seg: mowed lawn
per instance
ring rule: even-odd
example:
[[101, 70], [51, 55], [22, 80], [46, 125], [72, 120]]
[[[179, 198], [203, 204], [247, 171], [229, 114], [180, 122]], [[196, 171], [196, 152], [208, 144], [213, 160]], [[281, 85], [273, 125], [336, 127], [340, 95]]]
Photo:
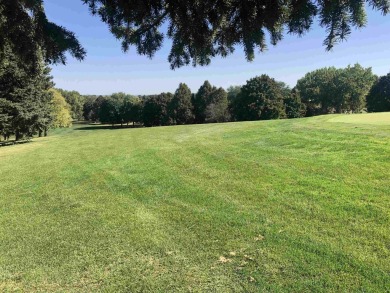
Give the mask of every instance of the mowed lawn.
[[98, 126], [81, 125], [60, 131], [48, 138], [35, 139], [29, 144], [0, 148], [0, 291], [55, 292], [293, 292], [389, 292], [390, 281], [390, 113], [357, 115], [333, 115], [302, 119], [133, 129], [102, 129]]

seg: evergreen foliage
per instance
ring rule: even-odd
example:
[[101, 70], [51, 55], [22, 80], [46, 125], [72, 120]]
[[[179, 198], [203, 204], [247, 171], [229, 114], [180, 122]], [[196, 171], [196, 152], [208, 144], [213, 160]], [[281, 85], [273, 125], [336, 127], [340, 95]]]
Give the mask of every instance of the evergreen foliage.
[[220, 89], [215, 89], [210, 95], [208, 102], [208, 104], [205, 110], [205, 122], [207, 123], [211, 123], [226, 122], [230, 120], [230, 116], [228, 108], [228, 103], [227, 92], [222, 88], [218, 88]]
[[32, 137], [37, 132], [40, 136], [44, 131], [45, 135], [52, 122], [51, 108], [51, 96], [48, 91], [53, 85], [50, 74], [50, 69], [44, 65], [42, 61], [36, 66], [33, 75], [27, 66], [14, 54], [8, 45], [0, 53], [2, 62], [0, 64], [0, 132], [5, 139], [9, 139], [13, 135], [16, 140]]
[[193, 101], [192, 101], [194, 109], [195, 122], [198, 123], [204, 123], [206, 119], [206, 109], [209, 103], [212, 92], [215, 90], [208, 81], [205, 81], [203, 85], [199, 88], [198, 92], [193, 96]]
[[[172, 69], [190, 64], [197, 65], [207, 65], [215, 55], [224, 57], [232, 53], [237, 46], [242, 46], [247, 60], [254, 60], [256, 50], [263, 51], [267, 49], [266, 34], [270, 35], [270, 43], [274, 45], [281, 41], [285, 33], [302, 36], [311, 29], [316, 19], [327, 33], [324, 43], [328, 51], [341, 40], [345, 40], [351, 32], [352, 27], [362, 28], [366, 23], [365, 5], [369, 4], [373, 9], [381, 11], [385, 16], [389, 11], [390, 5], [389, 1], [370, 0], [360, 1], [310, 1], [306, 0], [292, 1], [243, 0], [193, 1], [158, 0], [145, 1], [135, 0], [124, 1], [109, 0], [80, 0], [88, 6], [92, 14], [98, 15], [103, 22], [107, 24], [112, 34], [121, 41], [123, 51], [128, 51], [130, 46], [135, 46], [139, 54], [151, 57], [161, 48], [165, 38], [172, 39], [172, 45], [168, 59]], [[8, 43], [17, 57], [33, 70], [39, 62], [39, 52], [42, 52], [45, 63], [66, 63], [66, 53], [81, 61], [87, 53], [72, 32], [48, 20], [45, 12], [43, 0], [1, 0], [0, 5], [0, 52]]]
[[390, 73], [385, 76], [380, 77], [378, 80], [371, 89], [370, 92], [367, 97], [367, 107], [368, 111], [373, 112], [377, 112], [390, 111]]
[[367, 2], [373, 9], [379, 10], [384, 14], [388, 13], [390, 5], [389, 1], [306, 1], [231, 0], [205, 1], [186, 1], [164, 0], [141, 1], [137, 0], [122, 1], [112, 0], [82, 0], [89, 6], [92, 13], [99, 16], [101, 20], [107, 24], [116, 38], [122, 41], [122, 47], [124, 51], [128, 51], [130, 46], [135, 46], [139, 54], [145, 55], [151, 58], [161, 48], [165, 38], [172, 39], [172, 45], [168, 59], [173, 69], [189, 64], [196, 65], [206, 65], [210, 63], [212, 58], [216, 56], [224, 57], [232, 53], [237, 46], [242, 46], [247, 60], [254, 60], [256, 50], [263, 51], [267, 48], [266, 35], [270, 35], [270, 43], [274, 45], [281, 41], [285, 32], [302, 36], [313, 26], [314, 21], [318, 20], [327, 33], [324, 43], [328, 51], [341, 40], [345, 40], [351, 32], [352, 27], [363, 27], [366, 23], [365, 6]]
[[191, 101], [192, 93], [188, 86], [184, 83], [180, 83], [179, 87], [176, 91], [171, 102], [170, 107], [171, 118], [172, 118], [174, 124], [188, 124], [193, 122], [194, 118], [193, 111], [193, 107]]
[[34, 72], [41, 61], [42, 56], [45, 63], [66, 63], [66, 53], [69, 53], [77, 59], [82, 60], [86, 53], [79, 43], [74, 34], [66, 29], [49, 21], [46, 16], [44, 8], [43, 0], [1, 0], [0, 5], [0, 51], [3, 51], [8, 46], [15, 55], [30, 71]]

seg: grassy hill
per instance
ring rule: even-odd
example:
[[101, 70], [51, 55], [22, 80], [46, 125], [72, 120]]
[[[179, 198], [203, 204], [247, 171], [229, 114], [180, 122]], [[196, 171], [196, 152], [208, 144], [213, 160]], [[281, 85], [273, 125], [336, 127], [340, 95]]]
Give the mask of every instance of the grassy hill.
[[390, 114], [332, 115], [305, 119], [114, 130], [82, 125], [63, 130], [48, 138], [36, 139], [29, 144], [0, 148], [0, 291], [83, 292], [87, 291], [132, 292], [146, 291], [161, 292], [175, 291], [214, 292], [304, 291], [327, 292], [338, 291], [384, 292], [390, 288]]

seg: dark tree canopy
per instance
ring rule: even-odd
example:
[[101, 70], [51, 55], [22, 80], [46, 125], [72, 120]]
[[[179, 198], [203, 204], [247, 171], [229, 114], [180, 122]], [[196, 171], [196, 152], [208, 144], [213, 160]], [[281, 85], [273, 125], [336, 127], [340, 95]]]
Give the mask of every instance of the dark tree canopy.
[[285, 85], [264, 74], [262, 75], [248, 80], [246, 84], [242, 86], [241, 91], [237, 98], [234, 101], [232, 107], [233, 116], [237, 121], [256, 120], [264, 120], [284, 118], [285, 116], [285, 107], [283, 101], [285, 97]]
[[192, 63], [194, 65], [206, 65], [210, 63], [212, 57], [218, 56], [226, 56], [234, 51], [234, 46], [243, 46], [247, 60], [253, 60], [257, 49], [261, 51], [266, 50], [266, 36], [269, 32], [271, 44], [275, 44], [282, 39], [285, 32], [298, 35], [302, 35], [310, 29], [316, 17], [328, 33], [323, 43], [329, 51], [340, 40], [345, 39], [350, 33], [352, 27], [363, 27], [366, 22], [365, 3], [387, 15], [390, 5], [388, 0], [360, 0], [338, 1], [285, 0], [281, 1], [257, 0], [180, 0], [152, 0], [148, 1], [140, 0], [83, 0], [90, 8], [92, 13], [99, 15], [102, 21], [108, 24], [110, 30], [122, 43], [123, 50], [127, 51], [130, 46], [136, 46], [138, 53], [151, 57], [162, 47], [165, 36], [172, 40], [172, 47], [168, 59], [173, 69]]
[[[267, 47], [266, 35], [270, 34], [270, 44], [277, 44], [285, 33], [304, 35], [317, 19], [327, 34], [324, 44], [328, 50], [341, 40], [346, 39], [353, 27], [363, 27], [366, 22], [365, 4], [387, 15], [390, 7], [389, 0], [356, 0], [342, 1], [284, 0], [280, 1], [258, 0], [148, 0], [80, 0], [88, 6], [92, 13], [99, 16], [108, 26], [113, 35], [122, 42], [123, 51], [127, 51], [130, 46], [135, 46], [139, 54], [151, 57], [162, 47], [165, 38], [172, 39], [172, 46], [168, 59], [173, 69], [189, 64], [198, 65], [208, 65], [215, 56], [226, 56], [234, 51], [234, 47], [243, 47], [247, 60], [253, 60], [257, 50], [264, 51]], [[13, 51], [27, 64], [37, 60], [37, 52], [41, 53], [47, 63], [66, 63], [66, 52], [80, 60], [84, 58], [85, 52], [73, 33], [47, 19], [42, 0], [0, 0], [0, 52], [6, 43], [10, 45]]]
[[218, 88], [220, 89], [214, 89], [209, 98], [208, 104], [205, 110], [205, 122], [210, 123], [214, 123], [225, 122], [229, 121], [230, 117], [228, 109], [228, 97], [227, 92], [222, 88]]
[[203, 85], [199, 88], [198, 92], [193, 96], [192, 102], [194, 109], [195, 122], [198, 123], [204, 123], [206, 119], [206, 109], [209, 103], [212, 92], [216, 90], [209, 82], [210, 81], [205, 81]]
[[164, 126], [172, 124], [171, 118], [169, 114], [169, 107], [173, 97], [172, 93], [162, 93], [158, 95], [144, 97], [145, 101], [144, 100], [143, 115], [143, 121], [144, 125], [149, 127], [152, 126]]
[[13, 53], [15, 54], [26, 64], [32, 65], [34, 70], [40, 58], [41, 53], [46, 63], [66, 63], [66, 53], [70, 53], [74, 57], [79, 60], [83, 59], [86, 53], [76, 38], [74, 34], [66, 29], [51, 22], [47, 19], [44, 8], [43, 0], [0, 0], [0, 52], [4, 50], [5, 46], [10, 46]]
[[85, 101], [83, 107], [83, 118], [86, 120], [95, 122], [99, 120], [99, 114], [100, 108], [104, 100], [104, 96], [85, 96]]
[[176, 91], [170, 105], [170, 110], [172, 119], [175, 124], [188, 124], [192, 122], [194, 117], [193, 113], [193, 108], [191, 102], [192, 93], [188, 86], [184, 83], [180, 83], [179, 87]]
[[302, 101], [298, 91], [295, 89], [291, 91], [290, 91], [289, 95], [284, 99], [285, 109], [287, 118], [297, 118], [304, 117], [306, 113], [306, 106]]
[[373, 112], [375, 112], [390, 111], [390, 73], [385, 76], [380, 77], [379, 79], [374, 85], [371, 89], [367, 97], [367, 107], [368, 111]]
[[48, 91], [53, 85], [50, 74], [50, 69], [43, 64], [42, 60], [37, 63], [36, 74], [32, 75], [26, 69], [15, 54], [14, 55], [7, 45], [2, 53], [2, 61], [0, 64], [0, 133], [6, 140], [11, 135], [15, 135], [16, 140], [26, 137], [30, 137], [37, 132], [40, 135], [49, 128], [52, 120], [51, 109], [51, 104], [52, 96]]

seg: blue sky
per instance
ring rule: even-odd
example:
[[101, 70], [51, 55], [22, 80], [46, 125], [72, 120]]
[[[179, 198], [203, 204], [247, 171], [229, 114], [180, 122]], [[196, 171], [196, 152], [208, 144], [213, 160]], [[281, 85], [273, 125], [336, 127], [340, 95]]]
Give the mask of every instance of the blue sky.
[[121, 51], [120, 43], [109, 33], [107, 26], [96, 17], [90, 15], [87, 6], [83, 5], [81, 0], [45, 0], [45, 7], [49, 19], [73, 31], [87, 51], [87, 56], [85, 60], [80, 62], [69, 57], [67, 65], [53, 66], [52, 74], [57, 87], [69, 90], [76, 90], [83, 94], [109, 94], [120, 91], [137, 95], [165, 92], [174, 92], [180, 82], [184, 82], [190, 87], [192, 91], [196, 91], [206, 79], [216, 86], [226, 88], [231, 85], [242, 85], [250, 78], [265, 73], [278, 80], [294, 86], [297, 80], [310, 71], [326, 66], [344, 67], [350, 64], [360, 63], [363, 67], [372, 67], [373, 72], [378, 75], [384, 75], [390, 72], [390, 15], [384, 16], [379, 12], [368, 9], [368, 26], [360, 30], [353, 31], [347, 41], [337, 45], [331, 52], [327, 52], [322, 44], [325, 37], [325, 30], [317, 25], [307, 34], [302, 38], [287, 35], [276, 47], [269, 45], [269, 49], [264, 53], [257, 53], [255, 61], [250, 63], [246, 61], [242, 51], [239, 47], [235, 53], [224, 59], [220, 58], [214, 58], [208, 67], [185, 67], [172, 71], [167, 60], [170, 48], [168, 42], [156, 55], [152, 60], [144, 56], [137, 55], [134, 47], [126, 54]]

